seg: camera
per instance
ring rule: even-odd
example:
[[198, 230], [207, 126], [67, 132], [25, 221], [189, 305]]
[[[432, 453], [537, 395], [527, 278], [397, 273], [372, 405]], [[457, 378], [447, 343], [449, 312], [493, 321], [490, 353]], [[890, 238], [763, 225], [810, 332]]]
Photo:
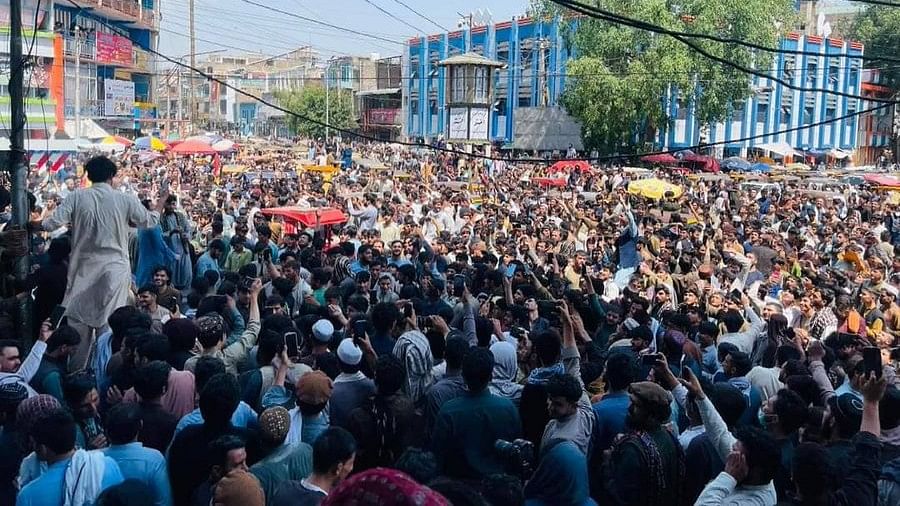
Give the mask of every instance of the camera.
[[534, 473], [535, 455], [534, 447], [531, 442], [523, 439], [517, 439], [511, 442], [505, 440], [499, 439], [494, 442], [494, 447], [508, 472], [523, 479], [527, 479]]

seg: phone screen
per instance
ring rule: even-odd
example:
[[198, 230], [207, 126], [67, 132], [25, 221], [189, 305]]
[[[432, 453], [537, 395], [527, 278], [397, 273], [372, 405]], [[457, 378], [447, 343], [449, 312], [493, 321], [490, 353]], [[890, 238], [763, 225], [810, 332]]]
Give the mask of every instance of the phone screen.
[[870, 373], [874, 372], [876, 377], [880, 378], [882, 374], [881, 352], [879, 348], [875, 347], [865, 347], [863, 350], [863, 359], [866, 377], [870, 376]]
[[367, 328], [367, 321], [364, 319], [359, 319], [354, 322], [353, 327], [353, 338], [363, 338], [366, 332]]
[[285, 349], [289, 357], [298, 357], [300, 354], [300, 343], [296, 332], [286, 332], [284, 335], [284, 341]]

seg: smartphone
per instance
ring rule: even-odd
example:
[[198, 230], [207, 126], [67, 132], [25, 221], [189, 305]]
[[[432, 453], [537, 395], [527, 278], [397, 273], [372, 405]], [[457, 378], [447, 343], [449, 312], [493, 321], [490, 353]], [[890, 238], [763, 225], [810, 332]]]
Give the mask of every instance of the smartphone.
[[505, 275], [508, 279], [512, 279], [513, 278], [516, 271], [516, 264], [510, 264], [507, 268], [505, 274]]
[[458, 274], [454, 276], [453, 283], [453, 295], [457, 297], [461, 297], [465, 289], [466, 276], [462, 274]]
[[248, 276], [244, 276], [241, 282], [242, 287], [248, 291], [249, 291], [255, 281], [255, 278]]
[[413, 314], [413, 307], [412, 303], [408, 303], [404, 306], [403, 313], [405, 318], [410, 318]]
[[876, 378], [880, 378], [882, 374], [882, 365], [881, 352], [879, 347], [864, 347], [862, 351], [864, 367], [866, 378], [874, 371]]
[[357, 319], [353, 324], [353, 335], [354, 339], [361, 339], [365, 336], [367, 328], [367, 321], [364, 319]]
[[642, 365], [655, 366], [657, 362], [657, 354], [646, 354], [641, 356], [641, 361]]
[[61, 322], [64, 316], [66, 309], [63, 305], [56, 305], [53, 309], [49, 317], [51, 328], [55, 329], [59, 328]]
[[300, 356], [300, 342], [298, 336], [296, 332], [290, 331], [292, 332], [286, 332], [283, 336], [285, 349], [289, 357], [296, 357]]

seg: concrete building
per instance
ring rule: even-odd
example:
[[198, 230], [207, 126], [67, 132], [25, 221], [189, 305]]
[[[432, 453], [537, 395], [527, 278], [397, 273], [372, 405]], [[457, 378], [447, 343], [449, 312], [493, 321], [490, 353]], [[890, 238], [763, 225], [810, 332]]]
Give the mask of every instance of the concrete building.
[[[473, 52], [505, 63], [506, 67], [495, 71], [495, 88], [490, 137], [494, 141], [517, 149], [562, 150], [570, 143], [579, 146], [578, 128], [570, 123], [547, 136], [539, 135], [530, 124], [556, 125], [572, 121], [558, 105], [566, 84], [566, 63], [572, 56], [564, 43], [559, 20], [540, 20], [524, 17], [492, 25], [465, 27], [457, 31], [408, 39], [404, 53], [403, 95], [406, 137], [431, 140], [447, 132], [445, 72], [436, 63], [452, 55]], [[841, 120], [819, 127], [778, 135], [774, 132], [847, 115], [863, 107], [858, 101], [823, 92], [805, 93], [789, 89], [772, 80], [753, 77], [751, 84], [756, 93], [734, 106], [734, 111], [727, 120], [714, 125], [701, 125], [693, 113], [692, 101], [673, 92], [664, 100], [670, 121], [657, 129], [655, 137], [656, 148], [675, 149], [711, 142], [724, 142], [716, 151], [721, 156], [744, 155], [760, 144], [788, 143], [793, 148], [814, 150], [853, 149], [857, 146], [858, 117]], [[780, 40], [781, 49], [814, 52], [820, 56], [777, 54], [773, 61], [773, 75], [791, 82], [798, 87], [834, 90], [856, 95], [861, 93], [861, 74], [863, 47], [859, 43], [793, 32]], [[754, 140], [740, 140], [757, 135], [764, 136]]]
[[401, 133], [403, 116], [402, 109], [401, 86], [401, 57], [379, 59], [375, 63], [374, 89], [356, 92], [359, 132], [379, 139], [389, 141], [397, 140]]
[[[893, 161], [889, 151], [893, 149], [892, 143], [894, 126], [895, 106], [883, 108], [861, 115], [859, 123], [858, 145], [854, 161], [856, 165], [877, 165], [884, 154], [887, 162]], [[868, 97], [887, 99], [893, 98], [893, 90], [882, 84], [880, 71], [876, 69], [865, 69], [863, 73], [862, 95]], [[863, 107], [867, 109], [875, 107], [878, 103], [867, 101]]]

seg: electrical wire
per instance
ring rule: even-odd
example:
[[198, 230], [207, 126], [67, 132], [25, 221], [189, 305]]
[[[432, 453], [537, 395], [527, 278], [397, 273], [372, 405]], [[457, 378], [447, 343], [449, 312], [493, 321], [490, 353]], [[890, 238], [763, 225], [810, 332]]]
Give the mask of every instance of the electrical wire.
[[405, 21], [391, 13], [385, 9], [376, 4], [370, 0], [363, 0], [387, 16], [411, 28], [416, 32], [427, 33], [426, 31], [419, 28]]
[[607, 21], [613, 24], [627, 26], [650, 32], [668, 35], [712, 61], [735, 69], [743, 73], [752, 75], [778, 83], [787, 88], [806, 93], [821, 93], [859, 100], [867, 100], [882, 103], [896, 103], [893, 100], [862, 96], [838, 90], [830, 90], [826, 88], [809, 88], [798, 86], [768, 74], [714, 55], [700, 46], [690, 41], [686, 37], [656, 25], [634, 20], [613, 14], [609, 14], [605, 11], [581, 3], [568, 0], [551, 0], [555, 3], [590, 17]]
[[[663, 150], [627, 155], [612, 155], [593, 157], [579, 157], [571, 160], [590, 161], [605, 161], [640, 158], [644, 156], [660, 154], [672, 154], [687, 150], [704, 149], [715, 146], [753, 141], [757, 139], [768, 138], [838, 122], [889, 107], [895, 104], [890, 103], [856, 111], [837, 117], [781, 130], [734, 139], [706, 143], [669, 150]], [[174, 64], [188, 69], [204, 78], [274, 109], [304, 121], [353, 137], [374, 142], [384, 142], [380, 139], [344, 128], [334, 126], [327, 123], [284, 108], [267, 100], [252, 94], [167, 55], [148, 47], [128, 36], [133, 44]], [[395, 141], [394, 144], [480, 159], [493, 160], [503, 160], [503, 158], [474, 153], [468, 153], [449, 148], [430, 145], [423, 143], [404, 141]], [[516, 163], [547, 163], [544, 158], [516, 159]], [[80, 10], [82, 9], [73, 0], [66, 0]], [[109, 23], [101, 21], [104, 25]]]
[[434, 25], [439, 29], [443, 31], [449, 32], [450, 30], [444, 27], [430, 18], [426, 16], [420, 12], [414, 9], [407, 4], [401, 0], [393, 0], [394, 2], [399, 4], [417, 16], [426, 21]]
[[900, 3], [897, 3], [884, 0], [848, 0], [855, 3], [859, 3], [877, 6], [900, 7]]

